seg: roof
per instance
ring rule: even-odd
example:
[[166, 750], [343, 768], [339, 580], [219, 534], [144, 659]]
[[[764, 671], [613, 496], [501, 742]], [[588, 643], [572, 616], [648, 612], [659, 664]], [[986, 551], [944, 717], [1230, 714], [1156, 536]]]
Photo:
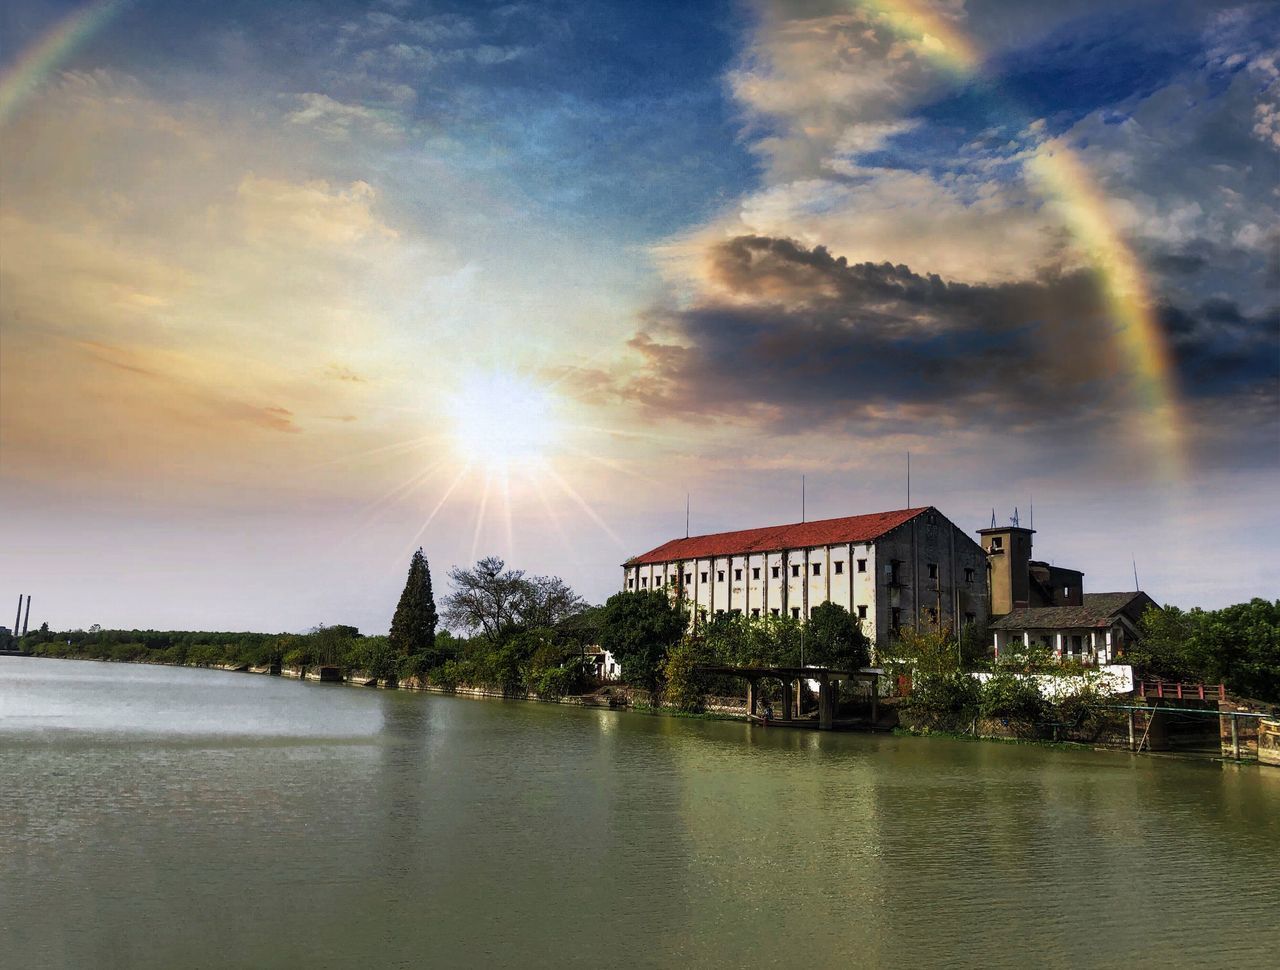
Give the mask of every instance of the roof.
[[1082, 606], [1071, 606], [1017, 609], [989, 624], [991, 630], [1020, 630], [1107, 627], [1121, 614], [1136, 622], [1148, 603], [1155, 604], [1143, 591], [1095, 593], [1084, 594]]
[[671, 540], [647, 552], [630, 559], [623, 565], [632, 566], [753, 553], [761, 553], [845, 543], [864, 543], [876, 539], [933, 507], [921, 507], [901, 510], [751, 529]]

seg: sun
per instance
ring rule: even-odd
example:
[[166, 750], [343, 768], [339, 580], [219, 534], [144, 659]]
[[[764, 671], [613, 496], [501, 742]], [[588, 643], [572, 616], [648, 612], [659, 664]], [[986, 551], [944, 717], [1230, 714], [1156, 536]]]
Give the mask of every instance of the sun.
[[524, 377], [501, 372], [472, 375], [464, 380], [450, 402], [455, 446], [466, 460], [488, 472], [505, 473], [516, 469], [537, 467], [546, 461], [559, 436], [559, 427], [552, 396], [545, 390]]

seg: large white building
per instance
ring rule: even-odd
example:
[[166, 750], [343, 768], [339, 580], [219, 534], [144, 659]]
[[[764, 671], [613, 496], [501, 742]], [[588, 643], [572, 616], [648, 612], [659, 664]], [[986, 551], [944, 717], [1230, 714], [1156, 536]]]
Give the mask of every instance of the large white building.
[[691, 601], [693, 625], [720, 614], [807, 618], [812, 608], [826, 601], [836, 602], [861, 620], [865, 634], [875, 642], [886, 643], [898, 629], [959, 628], [988, 618], [987, 558], [983, 548], [932, 506], [672, 540], [623, 564], [625, 591], [662, 590]]

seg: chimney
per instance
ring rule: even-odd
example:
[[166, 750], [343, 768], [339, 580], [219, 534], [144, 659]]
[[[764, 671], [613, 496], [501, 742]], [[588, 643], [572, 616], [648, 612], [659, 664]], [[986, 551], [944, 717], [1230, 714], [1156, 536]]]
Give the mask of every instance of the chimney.
[[26, 609], [23, 624], [22, 636], [26, 636], [28, 631], [29, 618], [31, 601], [31, 595], [27, 593], [26, 602]]
[[20, 635], [20, 629], [23, 599], [23, 594], [19, 594], [17, 610], [15, 617], [15, 621], [13, 629], [13, 635], [16, 637]]

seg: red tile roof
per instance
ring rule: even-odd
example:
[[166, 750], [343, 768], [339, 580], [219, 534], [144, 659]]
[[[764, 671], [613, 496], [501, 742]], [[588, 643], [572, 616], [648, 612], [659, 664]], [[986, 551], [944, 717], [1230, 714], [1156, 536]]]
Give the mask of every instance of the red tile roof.
[[671, 540], [648, 552], [628, 560], [626, 566], [653, 564], [673, 561], [779, 551], [846, 543], [865, 543], [877, 538], [926, 511], [929, 507], [915, 508], [722, 533]]

